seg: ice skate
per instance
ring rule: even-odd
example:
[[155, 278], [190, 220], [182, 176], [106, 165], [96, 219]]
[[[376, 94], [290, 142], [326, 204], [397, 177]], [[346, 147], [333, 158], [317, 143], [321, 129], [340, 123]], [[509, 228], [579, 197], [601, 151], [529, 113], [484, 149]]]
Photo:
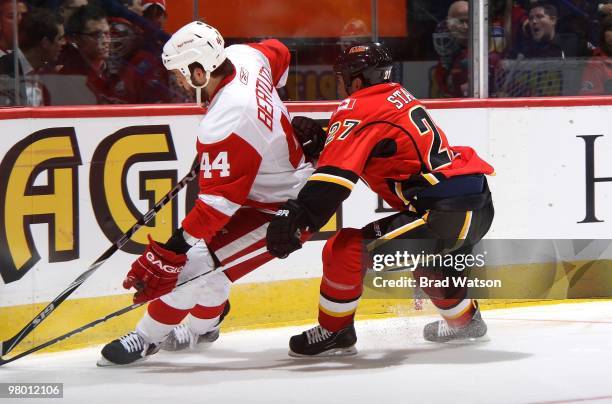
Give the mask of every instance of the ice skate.
[[217, 326], [212, 330], [204, 334], [197, 335], [191, 331], [186, 323], [184, 323], [175, 327], [165, 340], [160, 345], [160, 349], [167, 351], [179, 351], [189, 349], [206, 349], [215, 341], [219, 338], [219, 326]]
[[489, 339], [487, 335], [487, 326], [481, 317], [480, 310], [477, 310], [471, 320], [466, 326], [458, 328], [449, 326], [446, 320], [440, 320], [427, 324], [424, 328], [423, 335], [425, 340], [432, 342], [437, 342], [441, 343], [448, 342], [479, 342], [488, 341]]
[[143, 361], [146, 357], [159, 351], [159, 345], [146, 342], [135, 330], [111, 342], [104, 346], [101, 352], [102, 355], [96, 365], [102, 367], [109, 366], [128, 365], [136, 362]]
[[336, 332], [331, 332], [327, 330], [319, 325], [300, 334], [291, 337], [289, 344], [289, 355], [293, 357], [320, 357], [343, 356], [353, 355], [357, 354], [357, 350], [355, 346], [357, 339], [353, 323], [349, 326]]
[[179, 351], [187, 349], [192, 349], [203, 350], [208, 348], [219, 338], [220, 326], [224, 319], [230, 311], [230, 304], [228, 300], [220, 317], [218, 322], [212, 330], [204, 334], [196, 334], [191, 331], [186, 323], [181, 324], [175, 327], [165, 340], [160, 344], [160, 349], [167, 351]]

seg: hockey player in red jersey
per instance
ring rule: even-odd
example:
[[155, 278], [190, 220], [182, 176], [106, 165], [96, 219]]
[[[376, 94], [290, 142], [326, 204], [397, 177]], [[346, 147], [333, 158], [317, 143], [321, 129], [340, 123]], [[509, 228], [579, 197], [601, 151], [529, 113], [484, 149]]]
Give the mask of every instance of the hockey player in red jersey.
[[[323, 252], [323, 275], [320, 286], [319, 325], [290, 339], [290, 356], [326, 356], [355, 354], [354, 316], [362, 291], [364, 242], [375, 251], [384, 250], [387, 241], [412, 239], [412, 243], [431, 239], [435, 252], [466, 253], [486, 234], [492, 222], [494, 210], [484, 174], [493, 174], [493, 168], [479, 157], [471, 147], [450, 146], [445, 134], [434, 122], [423, 105], [399, 84], [390, 82], [392, 60], [387, 49], [378, 43], [366, 43], [351, 46], [341, 54], [335, 67], [339, 93], [346, 97], [331, 117], [325, 147], [318, 162], [316, 170], [298, 196], [281, 207], [267, 230], [267, 247], [272, 254], [282, 258], [302, 246], [298, 236], [302, 230], [316, 231], [332, 216], [360, 178], [399, 213], [376, 221], [360, 229], [344, 228], [326, 242]], [[424, 330], [425, 340], [441, 342], [482, 337], [486, 334], [486, 326], [481, 318], [476, 301], [468, 298], [465, 288], [445, 288], [425, 287], [424, 291], [441, 313], [443, 320], [428, 324]], [[430, 278], [440, 276], [440, 271], [417, 269], [416, 276]]]
[[[230, 284], [273, 258], [265, 249], [265, 237], [267, 225], [280, 205], [296, 195], [315, 169], [307, 162], [293, 132], [288, 113], [275, 88], [285, 85], [290, 58], [289, 50], [278, 40], [266, 40], [261, 43], [224, 47], [224, 40], [216, 29], [201, 22], [193, 22], [178, 30], [164, 46], [163, 61], [166, 68], [174, 73], [183, 84], [194, 88], [208, 104], [208, 110], [197, 130], [197, 150], [200, 161], [199, 192], [195, 205], [182, 222], [182, 226], [164, 243], [151, 240], [143, 255], [134, 262], [123, 283], [124, 288], [136, 288], [135, 302], [151, 301], [144, 316], [134, 331], [107, 344], [102, 350], [101, 366], [133, 363], [164, 348], [174, 350], [216, 339], [220, 322], [229, 309], [228, 302]], [[223, 269], [175, 288], [176, 284], [218, 267]], [[179, 326], [186, 316], [188, 321]]]

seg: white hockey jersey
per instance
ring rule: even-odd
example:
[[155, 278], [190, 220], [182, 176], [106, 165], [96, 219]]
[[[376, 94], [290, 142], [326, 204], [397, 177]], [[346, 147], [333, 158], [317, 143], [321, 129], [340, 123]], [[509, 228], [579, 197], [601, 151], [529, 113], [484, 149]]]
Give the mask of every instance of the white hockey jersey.
[[229, 46], [225, 53], [235, 67], [235, 72], [223, 80], [212, 95], [208, 110], [200, 124], [197, 142], [198, 155], [200, 159], [200, 192], [194, 207], [183, 220], [183, 228], [191, 235], [209, 241], [241, 206], [247, 206], [274, 210], [282, 203], [291, 198], [295, 198], [314, 170], [311, 164], [305, 161], [300, 145], [294, 137], [289, 115], [275, 88], [285, 86], [290, 58], [289, 50], [280, 42], [272, 39], [255, 44]]

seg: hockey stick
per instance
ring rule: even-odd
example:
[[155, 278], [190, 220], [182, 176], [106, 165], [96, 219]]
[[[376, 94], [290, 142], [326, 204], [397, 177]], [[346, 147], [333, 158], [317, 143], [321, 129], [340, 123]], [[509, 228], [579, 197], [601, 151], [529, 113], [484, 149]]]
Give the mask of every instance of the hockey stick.
[[0, 366], [9, 363], [54, 344], [86, 330], [87, 329], [93, 327], [98, 324], [106, 321], [110, 319], [121, 315], [139, 307], [146, 303], [139, 303], [128, 306], [109, 314], [102, 318], [96, 320], [85, 325], [37, 346], [23, 352], [13, 357], [6, 359], [0, 358]]
[[[13, 357], [5, 359], [0, 357], [0, 366], [9, 363], [38, 351], [84, 331], [108, 320], [126, 313], [127, 313], [149, 302], [144, 302], [140, 303], [136, 303], [116, 311], [82, 326], [78, 328], [37, 346], [29, 349]], [[222, 272], [235, 266], [240, 264], [245, 261], [266, 251], [266, 246], [234, 261], [229, 266], [217, 268], [203, 273], [181, 283], [175, 287], [179, 287], [187, 283], [199, 278], [215, 272]]]
[[126, 232], [114, 243], [93, 263], [79, 276], [59, 295], [50, 303], [33, 319], [27, 324], [14, 336], [4, 341], [0, 345], [0, 357], [6, 355], [39, 325], [44, 320], [69, 296], [83, 283], [107, 260], [118, 250], [128, 242], [135, 232], [147, 223], [170, 201], [191, 181], [197, 176], [199, 165], [198, 159], [196, 159], [189, 173], [182, 179], [163, 197]]

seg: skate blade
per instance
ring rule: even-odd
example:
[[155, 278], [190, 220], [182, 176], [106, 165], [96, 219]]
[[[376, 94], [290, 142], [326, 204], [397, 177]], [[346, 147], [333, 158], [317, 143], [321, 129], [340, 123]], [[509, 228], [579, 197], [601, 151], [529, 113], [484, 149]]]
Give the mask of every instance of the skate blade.
[[488, 342], [492, 339], [487, 335], [480, 337], [466, 338], [466, 339], [450, 341], [449, 343], [454, 344], [459, 344], [459, 345], [463, 344], [467, 345], [472, 344], [477, 344], [481, 343]]
[[306, 358], [322, 358], [333, 357], [352, 356], [357, 354], [358, 352], [355, 346], [345, 348], [337, 348], [331, 349], [327, 351], [322, 352], [316, 355], [307, 355], [296, 353], [290, 350], [289, 349], [288, 355], [292, 357], [301, 359]]
[[481, 337], [477, 337], [458, 339], [454, 339], [446, 341], [437, 341], [425, 340], [428, 342], [439, 344], [462, 345], [467, 345], [483, 343], [488, 342], [492, 339], [487, 335]]
[[206, 351], [210, 349], [214, 343], [214, 341], [210, 342], [202, 342], [198, 343], [195, 347], [189, 349], [189, 351], [194, 352], [201, 352]]
[[101, 356], [96, 363], [97, 367], [124, 367], [135, 366], [139, 364], [144, 361], [147, 357], [144, 357], [133, 362], [128, 364], [117, 364], [112, 362]]
[[187, 346], [178, 348], [174, 346], [170, 345], [166, 345], [162, 344], [159, 349], [166, 352], [172, 352], [177, 353], [175, 352], [186, 353], [201, 352], [206, 351], [210, 349], [214, 342], [215, 341], [206, 342], [202, 342], [198, 343], [195, 347]]

